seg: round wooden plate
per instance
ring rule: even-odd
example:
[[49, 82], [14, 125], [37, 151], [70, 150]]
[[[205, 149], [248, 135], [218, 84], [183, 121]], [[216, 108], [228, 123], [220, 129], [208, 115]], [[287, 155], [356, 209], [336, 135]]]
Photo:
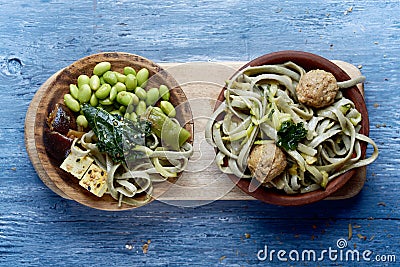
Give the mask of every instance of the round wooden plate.
[[[283, 192], [263, 187], [259, 187], [254, 191], [250, 190], [250, 179], [241, 179], [233, 175], [229, 175], [230, 179], [244, 192], [258, 199], [267, 203], [283, 206], [296, 206], [308, 204], [324, 199], [333, 194], [344, 186], [349, 180], [358, 170], [354, 169], [349, 171], [329, 182], [325, 190], [319, 190], [303, 194], [289, 195]], [[349, 75], [337, 65], [327, 59], [314, 54], [300, 51], [294, 51], [290, 50], [276, 52], [264, 55], [249, 62], [239, 69], [240, 70], [248, 66], [256, 66], [270, 64], [279, 64], [291, 61], [301, 66], [306, 70], [321, 69], [332, 73], [338, 82], [345, 81], [350, 79]], [[363, 97], [359, 89], [355, 86], [342, 91], [344, 96], [353, 101], [357, 110], [362, 114], [361, 128], [360, 133], [365, 135], [369, 135], [369, 122], [367, 110]], [[224, 87], [219, 96], [214, 111], [225, 100], [224, 93], [227, 87]], [[361, 142], [362, 159], [365, 157], [366, 149], [367, 145], [363, 142]]]
[[[184, 93], [173, 77], [164, 70], [158, 65], [147, 59], [133, 54], [118, 52], [109, 52], [91, 55], [78, 60], [55, 74], [46, 81], [41, 88], [32, 101], [27, 113], [25, 125], [25, 138], [28, 154], [39, 176], [47, 186], [62, 197], [74, 200], [80, 203], [93, 208], [104, 210], [124, 210], [136, 208], [137, 207], [124, 204], [119, 208], [117, 201], [107, 194], [100, 198], [90, 193], [79, 185], [79, 180], [59, 168], [59, 163], [48, 154], [44, 145], [43, 136], [44, 130], [46, 126], [46, 119], [49, 113], [54, 107], [56, 103], [62, 103], [64, 94], [69, 92], [69, 84], [73, 83], [76, 84], [77, 79], [80, 74], [92, 75], [93, 68], [98, 63], [104, 61], [110, 62], [112, 66], [112, 70], [123, 72], [124, 66], [129, 66], [134, 67], [137, 71], [141, 68], [148, 68], [150, 75], [149, 86], [151, 83], [158, 84], [166, 84], [170, 89], [170, 102], [176, 107], [178, 120], [191, 134], [191, 144], [193, 141], [193, 132], [192, 113], [186, 97]], [[154, 188], [151, 201], [162, 195], [177, 178], [161, 183], [154, 184]]]

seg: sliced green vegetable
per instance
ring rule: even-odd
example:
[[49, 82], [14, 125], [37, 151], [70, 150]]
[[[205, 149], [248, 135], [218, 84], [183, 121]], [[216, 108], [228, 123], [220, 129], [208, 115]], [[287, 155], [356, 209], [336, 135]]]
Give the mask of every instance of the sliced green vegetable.
[[150, 106], [147, 110], [145, 116], [151, 123], [151, 127], [153, 132], [161, 139], [162, 144], [169, 147], [174, 150], [179, 150], [182, 145], [190, 138], [191, 134], [187, 130], [183, 128], [179, 125], [174, 122], [158, 108], [155, 108]]

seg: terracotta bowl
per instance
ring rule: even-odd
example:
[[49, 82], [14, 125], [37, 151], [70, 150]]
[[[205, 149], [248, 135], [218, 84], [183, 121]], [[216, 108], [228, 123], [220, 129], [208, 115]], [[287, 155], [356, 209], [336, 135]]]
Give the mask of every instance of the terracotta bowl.
[[[186, 97], [184, 93], [173, 77], [164, 70], [158, 65], [148, 59], [132, 54], [117, 52], [111, 52], [91, 55], [78, 60], [65, 68], [48, 80], [36, 111], [34, 123], [34, 141], [36, 145], [37, 153], [30, 153], [31, 159], [33, 154], [38, 156], [38, 161], [34, 164], [41, 164], [40, 169], [45, 172], [39, 173], [40, 178], [48, 179], [45, 183], [55, 191], [64, 197], [69, 198], [90, 207], [103, 210], [123, 210], [137, 208], [134, 206], [124, 204], [118, 208], [118, 202], [109, 195], [106, 194], [100, 198], [92, 194], [79, 185], [79, 180], [68, 173], [59, 168], [59, 163], [46, 152], [43, 135], [46, 124], [46, 119], [49, 113], [54, 108], [55, 104], [63, 102], [63, 95], [69, 91], [69, 84], [73, 83], [76, 84], [77, 79], [80, 74], [85, 74], [91, 77], [94, 66], [98, 63], [104, 61], [110, 62], [112, 66], [112, 70], [123, 72], [123, 67], [128, 66], [134, 67], [137, 71], [141, 68], [145, 67], [150, 71], [149, 87], [151, 83], [158, 84], [165, 84], [171, 89], [170, 94], [171, 94], [170, 101], [177, 109], [177, 118], [191, 134], [193, 138], [192, 113]], [[154, 190], [152, 194], [152, 201], [162, 195], [177, 178], [167, 182], [154, 184]], [[38, 170], [37, 166], [34, 167]]]
[[[263, 187], [259, 187], [254, 191], [249, 191], [250, 179], [240, 179], [234, 175], [229, 175], [230, 178], [241, 190], [257, 199], [267, 203], [283, 206], [298, 206], [313, 203], [323, 199], [334, 193], [346, 184], [357, 171], [357, 168], [349, 171], [329, 182], [325, 190], [319, 190], [302, 194], [288, 195], [281, 191], [270, 189]], [[338, 81], [343, 81], [351, 79], [346, 72], [329, 60], [314, 54], [306, 52], [288, 50], [290, 51], [281, 51], [268, 54], [259, 57], [245, 64], [240, 70], [248, 66], [256, 66], [268, 64], [279, 64], [291, 61], [303, 67], [306, 71], [314, 69], [321, 69], [332, 73]], [[369, 135], [369, 123], [367, 109], [362, 95], [356, 86], [342, 90], [344, 96], [354, 102], [356, 108], [362, 115], [361, 127], [360, 134]], [[221, 102], [225, 100], [224, 96], [225, 86], [219, 95], [215, 110], [217, 109]], [[367, 144], [361, 143], [362, 158], [365, 158], [366, 148]]]

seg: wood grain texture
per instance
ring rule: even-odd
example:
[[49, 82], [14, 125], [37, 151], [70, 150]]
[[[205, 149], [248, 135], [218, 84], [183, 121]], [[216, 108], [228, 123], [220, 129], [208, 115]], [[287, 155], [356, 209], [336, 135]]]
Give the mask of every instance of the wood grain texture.
[[[214, 163], [215, 152], [211, 146], [207, 145], [204, 138], [205, 122], [212, 114], [217, 98], [224, 84], [225, 79], [230, 77], [246, 62], [232, 62], [202, 63], [178, 63], [160, 64], [176, 81], [185, 94], [185, 98], [179, 98], [187, 104], [180, 106], [193, 106], [190, 110], [190, 117], [185, 120], [194, 123], [195, 132], [193, 137], [195, 153], [187, 168], [176, 184], [172, 185], [155, 198], [165, 201], [183, 200], [188, 201], [211, 201], [220, 199], [227, 200], [250, 200], [255, 198], [239, 190], [228, 176], [220, 172]], [[85, 201], [81, 196], [82, 188], [67, 185], [72, 182], [68, 178], [63, 178], [56, 166], [50, 161], [43, 145], [43, 121], [48, 113], [48, 105], [54, 106], [54, 102], [59, 102], [66, 90], [68, 84], [73, 83], [77, 77], [71, 76], [67, 82], [60, 81], [59, 75], [61, 71], [58, 71], [47, 80], [36, 93], [27, 111], [25, 123], [25, 142], [30, 159], [41, 180], [54, 192], [67, 199], [74, 199], [83, 204], [102, 209], [119, 209], [115, 207], [108, 207], [101, 203], [97, 203], [97, 198], [85, 193]], [[345, 186], [332, 194], [326, 199], [335, 200], [352, 197], [359, 193], [363, 186], [366, 178], [365, 168], [361, 168]], [[342, 61], [332, 61], [336, 64], [353, 78], [362, 74], [354, 65]], [[100, 53], [100, 57], [94, 56], [92, 62], [99, 62], [107, 60], [113, 62], [119, 62], [117, 68], [127, 65], [130, 58], [104, 58]], [[84, 70], [80, 70], [79, 73], [90, 72], [93, 66], [88, 65]], [[363, 84], [359, 84], [358, 89], [363, 93]], [[90, 59], [80, 60], [86, 64]], [[128, 205], [120, 210], [129, 209]], [[115, 202], [109, 200], [105, 202]]]
[[[397, 266], [400, 253], [400, 203], [399, 198], [400, 176], [398, 170], [400, 159], [399, 145], [400, 127], [399, 103], [400, 25], [398, 17], [400, 6], [399, 0], [377, 1], [341, 1], [337, 0], [289, 1], [173, 1], [132, 2], [126, 1], [94, 1], [16, 0], [12, 1], [0, 1], [0, 94], [1, 98], [0, 127], [0, 266], [269, 266]], [[62, 198], [48, 189], [39, 178], [30, 162], [25, 148], [23, 127], [28, 106], [38, 89], [53, 73], [80, 58], [100, 51], [124, 51], [144, 56], [156, 62], [197, 62], [248, 61], [266, 53], [286, 49], [294, 49], [315, 53], [327, 58], [345, 61], [357, 66], [367, 78], [365, 85], [365, 97], [370, 119], [370, 137], [376, 141], [380, 150], [379, 159], [367, 168], [365, 185], [358, 195], [347, 200], [325, 201], [299, 208], [276, 207], [255, 201], [218, 201], [194, 208], [184, 208], [182, 203], [172, 205], [158, 201], [136, 210], [116, 213], [98, 211]], [[397, 262], [349, 262], [325, 260], [321, 262], [281, 262], [276, 259], [271, 263], [257, 260], [257, 252], [266, 245], [272, 249], [321, 249], [336, 248], [337, 238], [348, 238], [348, 224], [353, 225], [353, 237], [348, 242], [350, 248], [373, 250], [373, 255], [397, 255]], [[147, 255], [143, 253], [142, 245], [151, 239]]]

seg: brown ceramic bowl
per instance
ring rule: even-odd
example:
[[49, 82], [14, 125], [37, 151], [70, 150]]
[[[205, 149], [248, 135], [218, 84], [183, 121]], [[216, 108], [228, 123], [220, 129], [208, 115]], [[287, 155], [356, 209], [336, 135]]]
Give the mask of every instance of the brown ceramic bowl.
[[[334, 193], [346, 184], [358, 170], [354, 169], [349, 171], [329, 182], [325, 190], [319, 190], [302, 194], [288, 195], [281, 191], [270, 189], [263, 187], [259, 187], [254, 191], [250, 192], [249, 188], [250, 184], [250, 179], [240, 179], [234, 175], [229, 175], [230, 178], [241, 190], [257, 199], [267, 203], [283, 206], [298, 206], [312, 203], [323, 199]], [[329, 60], [314, 54], [306, 52], [289, 50], [276, 52], [264, 55], [253, 60], [243, 66], [240, 70], [248, 66], [256, 66], [268, 64], [279, 64], [291, 61], [303, 67], [306, 71], [314, 69], [321, 69], [332, 73], [338, 81], [343, 81], [351, 79], [346, 72]], [[353, 101], [357, 109], [362, 115], [361, 129], [360, 134], [369, 135], [369, 123], [367, 109], [363, 97], [355, 85], [354, 87], [342, 90], [345, 97]], [[215, 109], [215, 111], [224, 99], [224, 91], [227, 87], [224, 87], [219, 96]], [[365, 158], [366, 148], [366, 143], [361, 143], [362, 158]]]
[[[30, 114], [34, 116], [34, 142], [36, 146], [36, 151], [29, 153], [32, 161], [40, 177], [44, 180], [45, 184], [64, 197], [69, 198], [87, 206], [98, 209], [107, 210], [123, 210], [136, 208], [133, 206], [124, 204], [118, 208], [118, 201], [114, 200], [111, 196], [106, 194], [100, 198], [92, 194], [79, 185], [79, 180], [68, 173], [59, 168], [59, 163], [46, 152], [43, 135], [46, 125], [46, 119], [49, 113], [54, 108], [55, 104], [63, 102], [63, 95], [69, 91], [69, 84], [73, 83], [76, 84], [77, 79], [80, 74], [85, 74], [91, 77], [94, 66], [98, 63], [104, 61], [110, 62], [112, 66], [112, 70], [123, 72], [124, 66], [131, 66], [138, 70], [144, 67], [150, 71], [149, 87], [151, 83], [158, 84], [165, 84], [171, 89], [170, 94], [171, 94], [170, 101], [177, 109], [177, 118], [186, 129], [193, 135], [192, 114], [186, 96], [173, 77], [165, 71], [158, 65], [147, 59], [136, 55], [118, 52], [111, 52], [91, 55], [78, 60], [60, 71], [47, 81], [46, 86], [38, 90], [44, 90], [41, 97], [35, 114]], [[152, 194], [152, 201], [162, 195], [177, 178], [167, 182], [154, 184], [154, 190]], [[25, 131], [32, 130], [26, 128]], [[38, 159], [34, 159], [37, 155]]]

